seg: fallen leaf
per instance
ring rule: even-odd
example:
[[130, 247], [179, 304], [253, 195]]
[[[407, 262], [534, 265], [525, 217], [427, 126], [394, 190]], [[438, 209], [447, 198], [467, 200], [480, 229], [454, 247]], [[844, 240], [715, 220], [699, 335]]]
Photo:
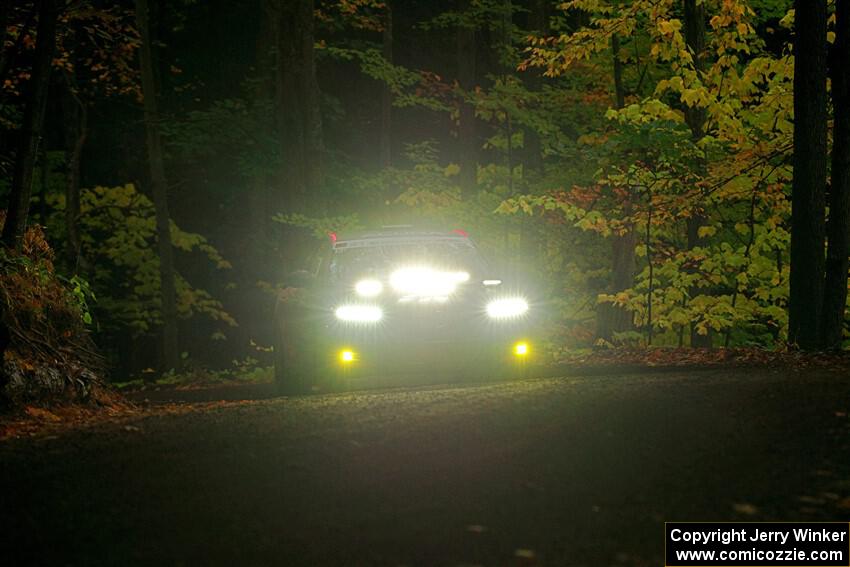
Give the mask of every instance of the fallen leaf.
[[61, 421], [61, 418], [55, 414], [47, 410], [31, 406], [27, 406], [24, 411], [31, 417], [47, 421], [56, 422]]
[[747, 515], [754, 515], [758, 513], [758, 508], [752, 504], [746, 503], [734, 503], [733, 508], [737, 513]]

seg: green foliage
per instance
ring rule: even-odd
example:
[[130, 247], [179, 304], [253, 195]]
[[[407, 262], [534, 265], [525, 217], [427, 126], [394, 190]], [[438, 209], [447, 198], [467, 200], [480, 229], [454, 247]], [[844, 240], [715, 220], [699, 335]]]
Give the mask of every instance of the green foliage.
[[[151, 332], [161, 324], [159, 262], [155, 242], [155, 221], [153, 204], [147, 197], [138, 192], [132, 184], [116, 187], [98, 187], [83, 190], [81, 196], [81, 213], [82, 255], [93, 267], [89, 280], [98, 297], [97, 309], [104, 324], [113, 329], [125, 327], [139, 335]], [[206, 291], [193, 286], [179, 273], [176, 280], [178, 315], [182, 318], [204, 315], [227, 326], [235, 326], [236, 322], [219, 301]], [[217, 270], [227, 270], [231, 266], [202, 235], [183, 231], [172, 222], [171, 231], [172, 243], [177, 250], [186, 253], [200, 254]], [[50, 200], [56, 212], [57, 222], [51, 226], [61, 228], [60, 214], [64, 209], [64, 197], [53, 195]], [[84, 298], [86, 292], [81, 288]]]
[[90, 310], [90, 304], [96, 303], [96, 296], [87, 281], [78, 275], [74, 275], [71, 279], [60, 278], [68, 284], [75, 300], [80, 310], [82, 318], [85, 324], [90, 325], [94, 322]]
[[272, 220], [279, 223], [291, 226], [309, 229], [316, 238], [325, 241], [330, 233], [341, 232], [360, 229], [361, 225], [357, 214], [334, 217], [309, 217], [305, 215], [296, 213], [290, 214], [279, 213], [274, 216]]
[[362, 73], [385, 84], [393, 94], [393, 105], [400, 108], [413, 107], [422, 107], [437, 111], [450, 111], [451, 107], [446, 99], [447, 91], [439, 87], [440, 77], [429, 73], [412, 71], [402, 66], [394, 65], [386, 60], [379, 49], [372, 47], [350, 48], [326, 46], [321, 50], [321, 54], [342, 61], [356, 61]]
[[[506, 200], [498, 209], [500, 213], [534, 215], [555, 211], [571, 226], [607, 238], [631, 229], [640, 235], [636, 252], [641, 265], [631, 288], [598, 294], [597, 300], [630, 310], [639, 329], [654, 331], [656, 342], [677, 342], [691, 324], [700, 335], [720, 331], [739, 343], [770, 345], [783, 340], [786, 318], [790, 208], [785, 191], [791, 175], [786, 156], [790, 150], [792, 58], [765, 54], [751, 24], [754, 14], [746, 2], [739, 0], [707, 5], [709, 12], [707, 62], [698, 70], [684, 40], [683, 24], [673, 2], [640, 1], [627, 4], [577, 0], [563, 4], [565, 10], [580, 9], [590, 14], [587, 26], [549, 38], [533, 38], [526, 65], [542, 67], [553, 77], [608, 57], [613, 33], [623, 38], [622, 48], [642, 41], [649, 55], [631, 62], [650, 70], [656, 77], [651, 96], [630, 98], [624, 108], [607, 110], [608, 124], [579, 139], [599, 166], [592, 183], [567, 190], [524, 195]], [[700, 108], [705, 114], [704, 134], [696, 140], [685, 120], [685, 109]], [[688, 219], [699, 214], [698, 246], [687, 248]]]
[[[25, 233], [21, 252], [12, 251], [0, 246], [0, 300], [3, 304], [2, 322], [9, 334], [9, 352], [19, 360], [18, 366], [28, 372], [44, 366], [66, 372], [69, 383], [83, 369], [98, 370], [103, 362], [96, 355], [85, 325], [90, 322], [88, 303], [93, 297], [83, 280], [69, 281], [56, 275], [53, 262], [53, 252], [48, 244], [40, 227], [31, 227]], [[0, 227], [5, 216], [0, 212]]]
[[211, 369], [195, 364], [186, 352], [184, 358], [187, 368], [180, 371], [171, 370], [152, 379], [148, 376], [133, 379], [115, 384], [119, 389], [128, 390], [150, 387], [183, 388], [206, 386], [244, 384], [267, 384], [272, 382], [274, 372], [273, 367], [264, 365], [256, 359], [249, 356], [242, 359], [232, 359], [230, 366], [222, 369]]
[[190, 111], [178, 121], [165, 121], [162, 126], [169, 149], [174, 152], [174, 158], [183, 163], [199, 163], [225, 154], [232, 155], [238, 172], [247, 179], [275, 173], [280, 164], [278, 140], [269, 126], [268, 118], [273, 112], [272, 101], [263, 99], [229, 98], [215, 101], [207, 109]]

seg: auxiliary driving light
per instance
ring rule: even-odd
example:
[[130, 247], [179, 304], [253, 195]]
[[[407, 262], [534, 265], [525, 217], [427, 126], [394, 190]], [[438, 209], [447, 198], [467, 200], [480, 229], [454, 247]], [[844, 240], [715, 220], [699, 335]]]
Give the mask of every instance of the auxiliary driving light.
[[356, 360], [356, 353], [351, 350], [346, 349], [339, 352], [339, 357], [340, 361], [345, 364], [351, 363]]
[[379, 280], [373, 279], [365, 279], [358, 281], [355, 285], [355, 290], [358, 295], [365, 297], [374, 297], [380, 294], [383, 289], [383, 285]]
[[488, 315], [493, 318], [497, 319], [501, 319], [517, 317], [526, 313], [529, 308], [527, 301], [518, 297], [516, 298], [506, 298], [494, 300], [487, 304], [486, 309]]
[[517, 342], [513, 348], [513, 352], [516, 356], [521, 357], [528, 355], [530, 349], [528, 343], [524, 342]]
[[374, 323], [380, 321], [383, 316], [382, 310], [378, 306], [360, 305], [344, 305], [339, 307], [335, 311], [335, 315], [337, 319], [347, 322]]

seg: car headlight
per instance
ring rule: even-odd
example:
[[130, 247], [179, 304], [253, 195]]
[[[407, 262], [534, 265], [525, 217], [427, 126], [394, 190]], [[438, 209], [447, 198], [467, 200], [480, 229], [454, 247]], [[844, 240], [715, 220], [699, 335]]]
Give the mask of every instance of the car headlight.
[[383, 285], [379, 280], [373, 279], [365, 279], [358, 281], [355, 285], [355, 290], [358, 295], [365, 297], [374, 297], [380, 294], [383, 289]]
[[524, 314], [528, 311], [529, 306], [526, 300], [518, 298], [504, 298], [495, 300], [488, 303], [486, 307], [487, 314], [491, 317], [497, 319], [503, 319], [517, 317]]
[[383, 313], [380, 307], [364, 305], [345, 305], [338, 307], [335, 311], [335, 315], [337, 319], [347, 322], [353, 322], [372, 323], [380, 321], [383, 317]]

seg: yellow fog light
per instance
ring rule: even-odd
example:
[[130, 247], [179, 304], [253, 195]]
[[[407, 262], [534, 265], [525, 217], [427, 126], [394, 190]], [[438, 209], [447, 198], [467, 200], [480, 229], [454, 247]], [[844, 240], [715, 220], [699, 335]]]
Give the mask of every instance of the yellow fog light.
[[530, 349], [528, 343], [524, 342], [519, 342], [514, 345], [513, 350], [514, 355], [521, 357], [528, 355]]
[[340, 361], [345, 364], [353, 362], [356, 360], [356, 354], [354, 351], [346, 349], [341, 351], [339, 355]]

